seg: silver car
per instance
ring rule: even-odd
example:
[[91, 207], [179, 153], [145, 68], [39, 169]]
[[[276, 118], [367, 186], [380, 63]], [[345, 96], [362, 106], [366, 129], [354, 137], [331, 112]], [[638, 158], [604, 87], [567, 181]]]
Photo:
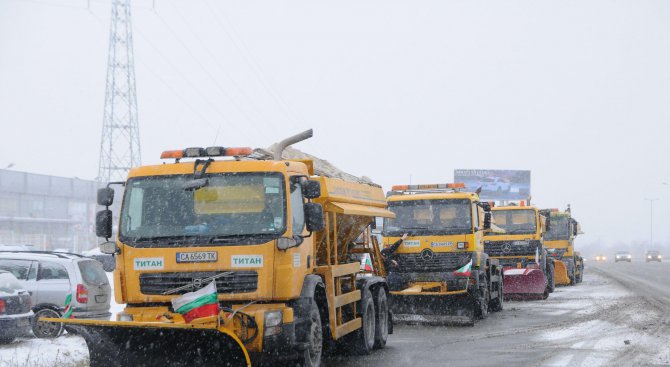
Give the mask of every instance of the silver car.
[[38, 321], [40, 317], [61, 317], [65, 314], [66, 296], [71, 295], [72, 318], [109, 320], [111, 315], [110, 310], [111, 287], [101, 264], [95, 260], [75, 254], [47, 252], [0, 252], [0, 270], [11, 272], [31, 295], [32, 309], [35, 315], [32, 324], [33, 333], [38, 337], [44, 338], [60, 336], [63, 331], [63, 325]]

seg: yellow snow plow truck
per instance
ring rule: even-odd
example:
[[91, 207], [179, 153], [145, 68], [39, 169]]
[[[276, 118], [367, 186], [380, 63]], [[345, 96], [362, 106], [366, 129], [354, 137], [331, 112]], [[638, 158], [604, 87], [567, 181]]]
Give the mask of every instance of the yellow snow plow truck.
[[553, 271], [554, 265], [553, 260], [547, 258], [542, 236], [550, 226], [550, 220], [546, 211], [541, 211], [533, 206], [526, 206], [523, 202], [518, 205], [497, 206], [492, 209], [493, 221], [494, 225], [504, 230], [504, 233], [487, 233], [484, 244], [485, 251], [493, 258], [497, 259], [503, 268], [504, 295], [506, 299], [546, 299], [549, 293], [554, 291]]
[[[383, 348], [392, 329], [389, 296], [378, 249], [370, 235], [376, 217], [394, 217], [387, 207], [383, 191], [379, 186], [314, 175], [311, 161], [282, 160], [282, 152], [286, 146], [313, 136], [310, 130], [280, 142], [272, 158], [258, 158], [250, 148], [192, 148], [164, 152], [162, 158], [175, 161], [130, 169], [125, 187], [116, 240], [101, 245], [102, 252], [115, 254], [114, 288], [116, 302], [127, 306], [115, 321], [67, 319], [43, 319], [67, 323], [85, 338], [90, 354], [91, 366], [195, 366], [200, 365], [247, 366], [258, 361], [263, 364], [296, 363], [306, 366], [320, 366], [322, 351], [342, 345], [354, 354], [368, 354], [375, 348]], [[113, 190], [109, 186], [98, 193], [99, 204], [108, 207], [97, 214], [97, 232], [100, 237], [111, 238]], [[377, 265], [374, 271], [362, 271], [361, 256]]]
[[[483, 248], [483, 234], [491, 228], [491, 216], [489, 203], [480, 202], [477, 193], [463, 192], [464, 184], [435, 184], [431, 185], [408, 185], [394, 186], [387, 196], [389, 208], [397, 217], [384, 219], [383, 240], [385, 248], [393, 247], [395, 251], [387, 256], [386, 263], [387, 279], [393, 297], [392, 308], [394, 318], [399, 321], [474, 325], [476, 319], [486, 317], [489, 311], [501, 311], [503, 307], [503, 292], [502, 273], [497, 261], [488, 257]], [[409, 236], [398, 246], [398, 242], [404, 234]]]
[[549, 257], [556, 260], [554, 271], [554, 277], [557, 285], [573, 285], [582, 281], [584, 268], [583, 259], [575, 250], [574, 245], [575, 238], [578, 234], [582, 233], [580, 225], [572, 216], [569, 206], [567, 210], [562, 212], [557, 209], [550, 209], [551, 227], [544, 237]]

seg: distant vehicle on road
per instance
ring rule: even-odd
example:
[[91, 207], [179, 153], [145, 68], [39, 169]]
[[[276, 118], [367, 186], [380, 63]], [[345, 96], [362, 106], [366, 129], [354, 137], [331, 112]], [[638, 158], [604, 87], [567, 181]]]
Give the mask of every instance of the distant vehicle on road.
[[11, 252], [0, 252], [0, 269], [12, 273], [23, 287], [31, 294], [32, 310], [35, 314], [32, 324], [32, 329], [35, 336], [42, 338], [50, 338], [59, 336], [63, 331], [62, 324], [49, 323], [37, 321], [40, 317], [50, 317], [59, 318], [64, 314], [66, 297], [72, 295], [71, 306], [74, 312], [72, 316], [76, 318], [109, 320], [111, 315], [110, 310], [111, 287], [101, 264], [96, 260], [75, 254], [50, 252], [27, 252], [13, 251]]
[[658, 252], [660, 251], [651, 250], [649, 251], [647, 251], [645, 257], [645, 262], [655, 261], [660, 262], [662, 261], [662, 255]]
[[30, 295], [27, 290], [23, 287], [12, 273], [6, 271], [0, 270], [0, 344], [9, 344], [18, 336], [28, 334], [31, 326], [31, 321], [33, 317], [33, 313], [31, 309], [31, 302]]
[[497, 192], [508, 192], [511, 188], [511, 184], [499, 177], [487, 177], [482, 180], [482, 191]]
[[595, 261], [598, 262], [602, 262], [606, 261], [606, 256], [602, 255], [598, 255], [595, 257]]
[[632, 259], [632, 257], [630, 253], [626, 251], [620, 251], [615, 254], [615, 263], [621, 261], [626, 261], [630, 263]]

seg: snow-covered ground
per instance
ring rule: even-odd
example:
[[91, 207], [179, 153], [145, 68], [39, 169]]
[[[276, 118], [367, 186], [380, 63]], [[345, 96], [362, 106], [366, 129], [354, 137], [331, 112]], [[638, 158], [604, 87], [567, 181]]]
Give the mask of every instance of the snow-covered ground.
[[[530, 302], [507, 302], [503, 312], [490, 315], [488, 319], [479, 321], [474, 327], [429, 327], [418, 325], [397, 325], [386, 349], [376, 351], [370, 356], [337, 356], [324, 359], [324, 367], [373, 366], [402, 366], [413, 364], [428, 366], [444, 366], [447, 359], [454, 366], [489, 366], [494, 359], [498, 365], [571, 366], [607, 366], [670, 365], [670, 293], [663, 276], [670, 268], [670, 264], [658, 269], [659, 281], [654, 280], [652, 269], [640, 264], [639, 269], [610, 266], [601, 270], [594, 269], [588, 272], [584, 283], [573, 287], [560, 287], [547, 300]], [[88, 353], [84, 340], [79, 336], [67, 334], [54, 340], [22, 338], [9, 345], [0, 346], [0, 367], [19, 366], [88, 366]], [[124, 306], [112, 303], [112, 313], [120, 312]]]

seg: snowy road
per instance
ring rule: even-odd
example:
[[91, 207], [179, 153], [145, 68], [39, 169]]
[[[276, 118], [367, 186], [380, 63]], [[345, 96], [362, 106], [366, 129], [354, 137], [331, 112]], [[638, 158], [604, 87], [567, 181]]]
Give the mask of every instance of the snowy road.
[[[364, 357], [345, 356], [326, 358], [324, 365], [328, 367], [363, 366], [405, 366], [415, 364], [423, 366], [481, 366], [500, 365], [545, 366], [670, 365], [670, 287], [667, 274], [670, 269], [670, 263], [635, 263], [589, 264], [584, 283], [574, 287], [558, 288], [547, 300], [528, 302], [507, 302], [503, 313], [495, 314], [471, 327], [460, 327], [397, 325], [385, 349]], [[82, 339], [76, 336], [65, 336], [55, 340], [21, 339], [12, 345], [0, 347], [0, 366], [87, 366], [87, 352]]]
[[503, 313], [493, 314], [473, 327], [397, 326], [385, 349], [365, 357], [333, 357], [325, 364], [329, 367], [364, 366], [406, 366], [414, 364], [424, 366], [484, 366], [499, 365], [532, 366], [606, 366], [613, 365], [632, 366], [656, 364], [670, 365], [670, 286], [668, 282], [669, 263], [621, 263], [617, 264], [592, 264], [587, 270], [584, 283], [571, 287], [559, 287], [547, 300], [528, 302], [507, 302]]

